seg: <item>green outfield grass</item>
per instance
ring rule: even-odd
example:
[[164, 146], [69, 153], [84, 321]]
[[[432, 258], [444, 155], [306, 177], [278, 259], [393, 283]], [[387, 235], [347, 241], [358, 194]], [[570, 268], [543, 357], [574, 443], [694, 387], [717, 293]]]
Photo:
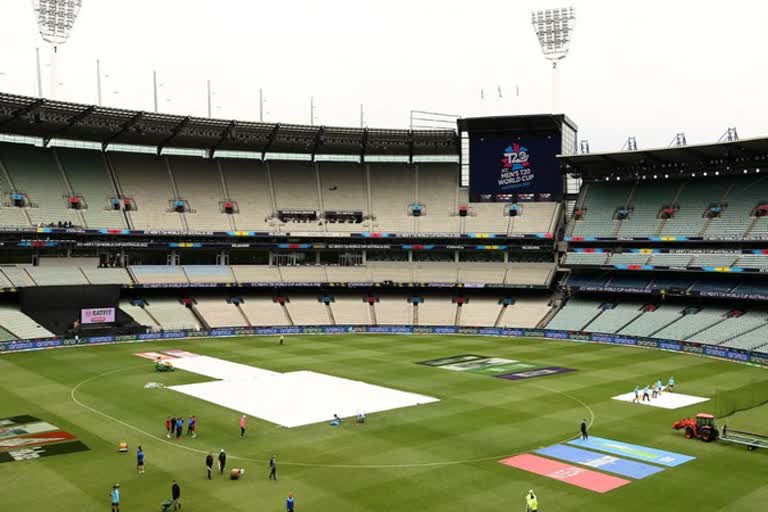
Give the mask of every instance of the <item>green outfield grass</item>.
[[[672, 411], [613, 401], [609, 397], [631, 391], [635, 385], [675, 376], [678, 392], [700, 396], [768, 381], [768, 370], [688, 355], [605, 345], [523, 339], [469, 337], [345, 335], [287, 337], [285, 346], [278, 346], [275, 338], [231, 338], [74, 348], [0, 356], [0, 417], [29, 414], [62, 427], [86, 443], [90, 451], [29, 461], [0, 464], [0, 511], [109, 511], [109, 490], [115, 481], [122, 485], [122, 511], [155, 511], [169, 494], [171, 481], [176, 478], [182, 486], [184, 511], [283, 511], [286, 493], [295, 492], [298, 511], [450, 511], [525, 510], [523, 497], [528, 488], [537, 491], [541, 511], [599, 511], [714, 510], [755, 511], [768, 509], [768, 450], [747, 451], [744, 447], [688, 440], [670, 428], [674, 420], [711, 409], [709, 403]], [[204, 381], [202, 377], [181, 371], [157, 374], [151, 362], [131, 355], [135, 352], [178, 348], [278, 371], [311, 370], [438, 397], [441, 402], [370, 415], [366, 426], [348, 422], [337, 429], [324, 424], [287, 429], [250, 418], [248, 438], [239, 439], [238, 413], [165, 389], [144, 389], [149, 381], [168, 385]], [[591, 434], [695, 456], [696, 460], [602, 495], [501, 465], [497, 460], [575, 437], [581, 417], [593, 420]], [[478, 373], [448, 371], [414, 363], [459, 354], [477, 354], [576, 369], [573, 373], [509, 382]], [[229, 466], [246, 468], [244, 480], [205, 479], [204, 453], [223, 448], [229, 453]], [[198, 415], [198, 438], [167, 442], [162, 428], [166, 415]], [[768, 405], [729, 417], [729, 428], [768, 433]], [[146, 452], [146, 475], [135, 474], [135, 447], [140, 443]], [[278, 455], [280, 481], [268, 481], [267, 459], [272, 452]], [[127, 456], [116, 453], [121, 439], [130, 443]]]

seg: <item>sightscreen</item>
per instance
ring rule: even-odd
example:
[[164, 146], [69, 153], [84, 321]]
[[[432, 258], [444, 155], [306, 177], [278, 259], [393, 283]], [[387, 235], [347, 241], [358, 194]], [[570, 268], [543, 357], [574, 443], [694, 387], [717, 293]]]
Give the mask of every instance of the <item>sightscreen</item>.
[[470, 167], [470, 200], [474, 202], [499, 201], [556, 201], [562, 198], [562, 180], [559, 162], [556, 157], [561, 151], [561, 137], [559, 133], [533, 135], [514, 133], [470, 133], [469, 157]]

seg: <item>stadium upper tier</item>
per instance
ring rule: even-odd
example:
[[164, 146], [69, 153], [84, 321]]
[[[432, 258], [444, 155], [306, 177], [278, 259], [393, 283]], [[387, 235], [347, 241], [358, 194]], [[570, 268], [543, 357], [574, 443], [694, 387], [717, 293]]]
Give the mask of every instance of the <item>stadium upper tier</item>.
[[639, 238], [662, 239], [666, 237], [716, 239], [768, 239], [768, 178], [757, 173], [745, 176], [713, 177], [686, 180], [640, 181], [634, 183], [594, 182], [584, 184], [577, 200], [574, 216], [566, 231], [575, 241], [584, 238], [617, 238], [624, 239]]
[[134, 285], [150, 285], [177, 284], [181, 286], [218, 283], [223, 284], [260, 285], [347, 283], [382, 283], [389, 282], [405, 284], [433, 283], [463, 285], [493, 285], [513, 287], [548, 287], [555, 276], [555, 263], [526, 262], [504, 263], [458, 263], [428, 262], [420, 263], [394, 262], [371, 262], [366, 265], [353, 267], [337, 266], [197, 265], [133, 265], [126, 269], [55, 266], [22, 266], [0, 265], [0, 288], [19, 288], [35, 286], [55, 286], [101, 284]]
[[520, 203], [513, 217], [504, 203], [470, 203], [467, 190], [459, 185], [459, 166], [455, 163], [379, 163], [315, 162], [172, 156], [43, 147], [4, 143], [0, 145], [0, 227], [25, 227], [63, 223], [90, 229], [108, 228], [186, 232], [237, 231], [334, 233], [349, 232], [447, 233], [550, 234], [556, 230], [561, 205], [554, 202]]

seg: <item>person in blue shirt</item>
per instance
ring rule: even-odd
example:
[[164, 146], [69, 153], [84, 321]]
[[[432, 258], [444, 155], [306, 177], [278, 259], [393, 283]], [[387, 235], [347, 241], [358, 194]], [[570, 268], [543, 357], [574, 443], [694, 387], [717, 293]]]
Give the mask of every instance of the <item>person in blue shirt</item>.
[[110, 494], [111, 498], [112, 506], [112, 512], [119, 512], [120, 508], [120, 500], [119, 483], [115, 483]]
[[643, 401], [650, 401], [649, 387], [650, 386], [646, 385], [643, 390], [642, 402]]
[[176, 437], [177, 439], [181, 437], [183, 429], [184, 421], [182, 417], [177, 418], [176, 429]]
[[138, 446], [137, 451], [137, 470], [139, 474], [144, 474], [144, 453], [141, 446]]
[[660, 396], [664, 388], [663, 383], [661, 378], [660, 377], [657, 381], [656, 385], [658, 392], [658, 393]]
[[196, 416], [191, 416], [188, 418], [187, 435], [189, 437], [196, 437], [195, 426], [196, 428]]
[[295, 501], [292, 493], [289, 493], [286, 502], [286, 511], [289, 512], [294, 512]]
[[667, 387], [671, 392], [674, 388], [675, 384], [675, 380], [673, 376], [670, 376]]
[[639, 386], [636, 385], [634, 389], [634, 398], [633, 402], [638, 403], [639, 403], [640, 399], [639, 394]]

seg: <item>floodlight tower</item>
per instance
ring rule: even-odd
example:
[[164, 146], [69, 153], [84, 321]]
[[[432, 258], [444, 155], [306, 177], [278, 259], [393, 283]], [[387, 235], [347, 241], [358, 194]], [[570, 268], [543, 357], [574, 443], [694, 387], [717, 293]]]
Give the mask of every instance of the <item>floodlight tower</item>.
[[50, 78], [51, 86], [50, 94], [51, 98], [55, 98], [55, 90], [57, 83], [57, 61], [58, 47], [67, 41], [81, 8], [82, 0], [33, 0], [33, 8], [35, 13], [40, 34], [43, 40], [51, 46]]
[[559, 8], [535, 11], [531, 12], [531, 21], [545, 58], [552, 62], [552, 112], [555, 113], [557, 109], [557, 65], [559, 61], [565, 58], [570, 47], [575, 18], [573, 7]]

